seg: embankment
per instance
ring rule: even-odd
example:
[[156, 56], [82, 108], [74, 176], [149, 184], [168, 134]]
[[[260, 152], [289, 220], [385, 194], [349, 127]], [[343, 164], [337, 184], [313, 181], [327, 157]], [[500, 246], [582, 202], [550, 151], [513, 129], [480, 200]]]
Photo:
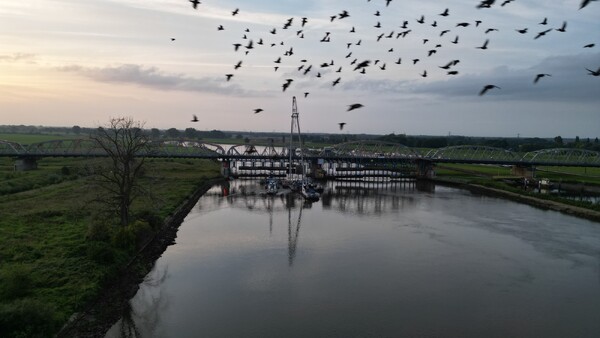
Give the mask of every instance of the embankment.
[[200, 197], [214, 185], [219, 183], [223, 179], [214, 179], [203, 184], [199, 187], [189, 196], [165, 219], [162, 227], [139, 251], [135, 256], [122, 270], [117, 279], [108, 284], [98, 296], [82, 312], [74, 314], [69, 321], [56, 336], [60, 337], [103, 337], [110, 327], [129, 311], [129, 301], [136, 293], [145, 276], [151, 271], [156, 261], [169, 246], [175, 243], [178, 229], [184, 219], [192, 209]]

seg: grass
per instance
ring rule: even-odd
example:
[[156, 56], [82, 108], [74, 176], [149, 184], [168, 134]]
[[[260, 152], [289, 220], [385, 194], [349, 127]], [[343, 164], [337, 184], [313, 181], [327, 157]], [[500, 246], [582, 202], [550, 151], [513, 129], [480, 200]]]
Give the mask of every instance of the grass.
[[54, 140], [71, 139], [82, 138], [86, 138], [87, 136], [83, 134], [82, 135], [66, 134], [25, 134], [13, 133], [0, 133], [0, 140], [15, 142], [24, 145]]
[[[503, 190], [523, 195], [531, 196], [542, 199], [550, 200], [593, 210], [600, 211], [600, 205], [589, 202], [572, 200], [549, 194], [540, 194], [526, 191], [497, 179], [515, 177], [511, 175], [510, 168], [487, 165], [455, 164], [445, 164], [436, 168], [436, 176], [441, 179], [456, 182], [470, 184], [475, 184]], [[593, 185], [600, 185], [600, 179], [596, 176], [598, 173], [598, 168], [587, 168], [587, 171], [581, 168], [561, 167], [557, 168], [569, 174], [550, 172], [537, 172], [537, 177], [550, 179], [551, 182], [558, 182], [581, 183]]]
[[[90, 225], [98, 221], [97, 205], [90, 203], [96, 195], [90, 187], [90, 178], [80, 174], [83, 168], [90, 160], [82, 159], [50, 158], [39, 160], [39, 170], [13, 173], [11, 160], [0, 159], [0, 215], [0, 310], [0, 337], [23, 336], [51, 336], [68, 318], [99, 292], [105, 282], [113, 276], [132, 254], [131, 250], [110, 247], [112, 242], [93, 241], [89, 239]], [[150, 159], [148, 171], [143, 181], [152, 187], [152, 192], [158, 199], [141, 199], [134, 204], [134, 212], [155, 210], [158, 217], [163, 218], [173, 211], [182, 201], [202, 183], [219, 175], [217, 164], [206, 160], [196, 160]], [[42, 323], [29, 324], [28, 318], [42, 318]], [[68, 172], [62, 168], [69, 168]]]

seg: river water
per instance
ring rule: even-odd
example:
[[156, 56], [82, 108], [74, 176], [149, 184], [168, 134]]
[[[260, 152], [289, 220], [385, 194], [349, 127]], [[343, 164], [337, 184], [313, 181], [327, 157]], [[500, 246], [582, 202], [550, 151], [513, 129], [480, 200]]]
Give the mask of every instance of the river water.
[[235, 181], [227, 186], [215, 186], [201, 198], [179, 229], [176, 242], [166, 250], [131, 301], [130, 311], [105, 335], [110, 338], [136, 334], [142, 337], [600, 337], [600, 224], [498, 198], [480, 195], [459, 189], [420, 183], [372, 184], [329, 182], [321, 199], [308, 205], [297, 195], [262, 196], [257, 181]]

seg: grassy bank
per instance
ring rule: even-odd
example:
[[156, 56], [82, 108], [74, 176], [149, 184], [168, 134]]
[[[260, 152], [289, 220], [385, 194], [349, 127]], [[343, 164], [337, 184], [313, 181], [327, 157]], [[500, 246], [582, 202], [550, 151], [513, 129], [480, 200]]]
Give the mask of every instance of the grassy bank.
[[133, 244], [129, 235], [147, 235], [189, 195], [201, 184], [219, 176], [218, 165], [205, 160], [150, 160], [144, 180], [151, 193], [138, 201], [133, 208], [138, 220], [133, 228], [123, 231], [104, 221], [106, 216], [99, 212], [99, 205], [92, 203], [97, 193], [91, 188], [91, 178], [83, 174], [83, 168], [91, 160], [58, 158], [39, 160], [39, 170], [24, 172], [12, 172], [12, 160], [2, 158], [0, 165], [0, 337], [47, 337], [56, 332], [73, 313], [78, 311], [102, 289], [132, 257], [136, 251], [135, 238]]
[[[589, 202], [573, 200], [550, 194], [541, 194], [534, 192], [526, 191], [520, 187], [507, 183], [505, 179], [517, 178], [511, 174], [510, 168], [497, 166], [483, 165], [451, 164], [445, 164], [436, 169], [436, 176], [438, 181], [481, 186], [504, 191], [524, 196], [534, 197], [541, 200], [546, 200], [596, 211], [600, 211], [600, 205]], [[558, 168], [550, 168], [552, 171], [538, 171], [537, 177], [550, 179], [553, 182], [573, 183], [589, 185], [600, 185], [600, 180], [597, 176], [600, 172], [599, 168], [578, 168], [560, 167], [561, 172], [554, 171]]]

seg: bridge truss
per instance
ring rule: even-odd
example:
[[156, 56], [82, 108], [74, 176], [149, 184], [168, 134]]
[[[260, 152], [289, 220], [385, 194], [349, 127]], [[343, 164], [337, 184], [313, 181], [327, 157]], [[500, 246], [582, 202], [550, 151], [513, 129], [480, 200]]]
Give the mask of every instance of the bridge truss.
[[[423, 155], [417, 149], [394, 143], [375, 141], [356, 141], [339, 144], [317, 151], [304, 148], [294, 149], [291, 157], [298, 158], [303, 157], [310, 160], [322, 158], [328, 161], [363, 161], [367, 160], [381, 163], [425, 161], [435, 163], [458, 163], [514, 165], [533, 166], [537, 165], [556, 166], [579, 166], [600, 167], [600, 152], [568, 148], [547, 149], [521, 154], [500, 148], [466, 145], [432, 149]], [[151, 142], [145, 152], [141, 152], [139, 156], [246, 160], [244, 159], [275, 159], [282, 160], [290, 157], [289, 147], [261, 146], [249, 144], [235, 145], [226, 150], [220, 145], [206, 142], [179, 140], [162, 140]], [[24, 145], [14, 142], [0, 140], [0, 156], [9, 157], [28, 157], [32, 158], [51, 157], [100, 157], [108, 155], [90, 139], [67, 139], [41, 142], [28, 145]]]

